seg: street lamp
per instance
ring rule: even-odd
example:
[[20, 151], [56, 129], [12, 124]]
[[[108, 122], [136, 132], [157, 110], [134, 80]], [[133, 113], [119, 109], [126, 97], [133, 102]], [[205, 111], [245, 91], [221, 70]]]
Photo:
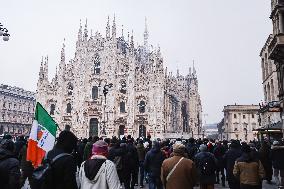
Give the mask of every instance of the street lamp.
[[103, 89], [104, 99], [105, 97], [104, 110], [104, 116], [103, 127], [102, 134], [105, 135], [106, 135], [105, 127], [106, 121], [105, 116], [106, 118], [106, 110], [105, 112], [106, 106], [106, 96], [108, 93], [110, 88], [112, 88], [113, 84], [111, 83], [107, 84], [105, 84]]
[[249, 124], [245, 123], [244, 124], [244, 128], [243, 129], [245, 132], [245, 140], [247, 140], [247, 131], [248, 133], [247, 125]]
[[10, 34], [9, 34], [7, 29], [2, 27], [4, 26], [0, 23], [0, 36], [3, 36], [3, 40], [6, 41], [10, 40], [9, 39]]

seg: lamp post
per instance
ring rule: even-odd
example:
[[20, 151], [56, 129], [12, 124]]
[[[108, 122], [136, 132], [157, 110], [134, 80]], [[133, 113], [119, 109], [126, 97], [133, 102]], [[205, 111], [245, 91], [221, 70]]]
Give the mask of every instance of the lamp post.
[[247, 126], [249, 124], [245, 123], [244, 124], [244, 128], [243, 129], [245, 132], [245, 139], [247, 142], [247, 131], [248, 133]]
[[0, 36], [3, 36], [3, 41], [8, 41], [9, 39], [10, 34], [9, 34], [7, 29], [3, 27], [3, 26], [0, 22]]
[[103, 125], [102, 134], [105, 135], [106, 135], [105, 127], [106, 125], [105, 126], [106, 122], [106, 118], [105, 120], [106, 116], [106, 110], [105, 112], [106, 106], [106, 97], [108, 93], [110, 88], [112, 88], [113, 84], [111, 83], [107, 84], [105, 84], [103, 88], [103, 92], [105, 100], [104, 103], [105, 101], [104, 106], [104, 118]]
[[268, 121], [267, 130], [268, 140], [270, 144], [270, 135], [269, 131], [271, 123], [271, 118], [272, 117], [268, 116]]

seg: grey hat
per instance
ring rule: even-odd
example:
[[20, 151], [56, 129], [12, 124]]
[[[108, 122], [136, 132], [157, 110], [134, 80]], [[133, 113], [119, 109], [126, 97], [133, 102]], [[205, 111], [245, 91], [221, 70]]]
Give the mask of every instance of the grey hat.
[[278, 141], [274, 141], [273, 144], [274, 145], [279, 145], [279, 142]]
[[202, 152], [207, 151], [207, 146], [205, 144], [201, 144], [199, 148], [200, 151]]

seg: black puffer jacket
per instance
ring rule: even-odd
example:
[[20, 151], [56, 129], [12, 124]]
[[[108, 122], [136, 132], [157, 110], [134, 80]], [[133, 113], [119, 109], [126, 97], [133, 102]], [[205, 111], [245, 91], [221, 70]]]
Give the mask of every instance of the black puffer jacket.
[[284, 163], [283, 159], [284, 155], [284, 146], [272, 146], [271, 149], [271, 154], [272, 164], [273, 168], [280, 169], [284, 169]]
[[[71, 156], [65, 156], [57, 160], [52, 166], [54, 182], [54, 186], [50, 186], [49, 188], [54, 189], [77, 189], [76, 177], [76, 173], [77, 169], [76, 162], [73, 156], [69, 155]], [[48, 159], [52, 159], [56, 156], [60, 154], [66, 152], [63, 150], [55, 147], [53, 150], [49, 151], [47, 157]]]
[[0, 185], [1, 189], [16, 189], [20, 188], [20, 172], [19, 161], [15, 158], [13, 153], [7, 150], [0, 148]]
[[161, 167], [163, 162], [165, 158], [164, 155], [160, 149], [160, 147], [158, 144], [154, 144], [153, 148], [148, 152], [147, 152], [144, 163], [145, 170], [149, 175], [151, 177], [160, 177], [161, 173]]
[[240, 149], [236, 147], [237, 148], [231, 148], [227, 151], [223, 157], [225, 165], [226, 165], [226, 171], [227, 177], [228, 179], [233, 178], [234, 178], [233, 171], [234, 166], [235, 162], [237, 159], [238, 158], [242, 155], [242, 153]]

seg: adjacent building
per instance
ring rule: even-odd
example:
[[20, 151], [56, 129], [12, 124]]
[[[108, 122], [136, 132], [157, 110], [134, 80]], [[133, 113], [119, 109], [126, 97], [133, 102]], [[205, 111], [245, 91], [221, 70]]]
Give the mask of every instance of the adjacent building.
[[275, 135], [277, 132], [281, 134], [282, 122], [280, 115], [281, 110], [279, 100], [279, 93], [277, 73], [276, 66], [273, 60], [269, 59], [268, 54], [269, 56], [269, 45], [273, 39], [272, 33], [268, 38], [260, 53], [261, 60], [262, 76], [262, 80], [264, 95], [264, 101], [259, 104], [260, 106], [259, 114], [260, 122], [259, 132], [267, 137], [269, 132], [269, 137]]
[[34, 116], [35, 98], [35, 93], [31, 92], [32, 91], [27, 91], [21, 88], [9, 86], [2, 84], [0, 86], [0, 135], [6, 134], [10, 134], [15, 136], [20, 135], [28, 135], [33, 121]]
[[221, 127], [222, 132], [221, 133], [220, 139], [225, 139], [227, 140], [236, 139], [244, 141], [248, 141], [252, 140], [257, 139], [257, 134], [255, 131], [258, 127], [258, 116], [259, 106], [257, 105], [226, 105], [228, 106], [224, 106], [223, 113], [224, 111], [224, 124], [223, 122], [224, 131]]
[[[265, 50], [267, 54], [267, 57], [274, 63], [276, 67], [274, 69], [276, 70], [277, 74], [277, 79], [278, 83], [277, 90], [271, 90], [271, 84], [270, 87], [270, 95], [267, 87], [265, 92], [267, 96], [265, 98], [267, 102], [272, 101], [273, 97], [272, 92], [278, 92], [278, 97], [274, 100], [278, 102], [276, 103], [272, 103], [275, 104], [280, 109], [281, 113], [280, 112], [281, 118], [280, 127], [278, 128], [282, 129], [282, 134], [283, 132], [283, 122], [284, 92], [284, 81], [283, 83], [284, 75], [284, 0], [271, 0], [271, 13], [270, 17], [272, 21], [273, 27], [273, 33], [270, 35], [266, 45], [267, 50]], [[275, 82], [276, 78], [272, 80]], [[274, 84], [274, 88], [276, 87]]]
[[94, 135], [107, 136], [114, 136], [131, 135], [135, 137], [143, 137], [150, 135], [155, 138], [169, 138], [187, 136], [197, 137], [201, 135], [202, 115], [202, 109], [198, 86], [197, 74], [194, 67], [189, 69], [187, 75], [183, 76], [177, 71], [176, 75], [167, 72], [160, 48], [154, 48], [148, 43], [149, 33], [145, 23], [144, 40], [144, 45], [135, 45], [133, 34], [124, 36], [123, 29], [119, 37], [117, 34], [115, 17], [112, 24], [107, 20], [105, 37], [98, 32], [94, 34], [89, 33], [86, 22], [84, 30], [80, 24], [75, 55], [67, 64], [65, 57], [65, 45], [63, 44], [60, 62], [54, 78], [50, 82], [48, 78], [48, 56], [42, 59], [37, 86], [37, 101], [41, 103], [55, 120], [61, 129], [70, 129], [79, 137], [86, 137]]

